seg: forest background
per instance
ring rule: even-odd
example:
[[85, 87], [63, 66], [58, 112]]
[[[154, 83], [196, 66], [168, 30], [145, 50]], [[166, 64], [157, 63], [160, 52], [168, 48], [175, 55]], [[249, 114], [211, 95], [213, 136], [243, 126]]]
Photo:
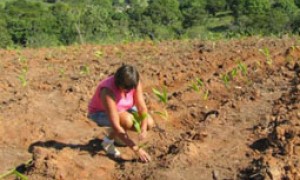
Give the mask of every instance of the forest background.
[[287, 34], [300, 34], [300, 0], [0, 0], [0, 48], [33, 47], [40, 47], [59, 46], [88, 43], [102, 44], [138, 41], [143, 40], [154, 40], [189, 39], [197, 38], [206, 40], [211, 39], [230, 38], [255, 35], [270, 35], [281, 36]]

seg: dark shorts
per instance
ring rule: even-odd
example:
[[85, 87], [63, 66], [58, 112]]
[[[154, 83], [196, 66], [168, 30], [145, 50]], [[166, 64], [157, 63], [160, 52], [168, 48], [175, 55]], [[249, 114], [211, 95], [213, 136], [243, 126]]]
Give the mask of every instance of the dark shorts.
[[[96, 112], [98, 113], [93, 113], [88, 115], [88, 118], [92, 120], [97, 123], [98, 126], [111, 127], [111, 123], [108, 116], [105, 112]], [[127, 110], [127, 112], [131, 113], [133, 112], [137, 112], [137, 109], [134, 105], [133, 107]]]

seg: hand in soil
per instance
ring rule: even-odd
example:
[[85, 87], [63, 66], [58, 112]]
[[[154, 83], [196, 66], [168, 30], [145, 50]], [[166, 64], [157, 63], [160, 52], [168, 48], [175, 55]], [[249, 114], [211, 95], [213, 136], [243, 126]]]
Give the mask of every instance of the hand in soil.
[[144, 140], [145, 139], [147, 135], [147, 131], [142, 131], [139, 135], [139, 140]]
[[148, 153], [144, 150], [140, 148], [139, 148], [137, 152], [137, 154], [142, 162], [150, 162], [151, 160], [151, 159]]

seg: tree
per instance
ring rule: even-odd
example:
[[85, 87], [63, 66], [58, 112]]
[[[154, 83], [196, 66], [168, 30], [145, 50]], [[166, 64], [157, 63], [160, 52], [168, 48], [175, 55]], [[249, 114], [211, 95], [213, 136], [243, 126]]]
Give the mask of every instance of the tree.
[[[152, 38], [156, 38], [161, 37], [161, 38], [158, 39], [164, 39], [166, 38], [166, 34], [170, 34], [168, 38], [174, 38], [174, 34], [175, 32], [178, 36], [180, 34], [182, 27], [182, 15], [179, 8], [179, 2], [176, 0], [150, 0], [147, 8], [145, 11], [144, 15], [150, 18], [151, 22], [151, 26], [152, 30], [146, 30], [150, 37]], [[149, 23], [149, 19], [147, 19], [147, 23]], [[160, 34], [160, 33], [164, 34], [162, 37]], [[145, 23], [146, 21], [146, 17], [144, 21]], [[166, 28], [163, 31], [162, 28]], [[168, 31], [167, 33], [165, 32]]]
[[226, 0], [207, 0], [206, 10], [211, 14], [213, 14], [213, 16], [215, 16], [217, 12], [224, 11], [226, 7]]
[[183, 27], [186, 28], [198, 25], [202, 23], [206, 17], [206, 10], [205, 12], [206, 3], [205, 1], [193, 0], [184, 0], [180, 1], [180, 9], [183, 16]]
[[44, 33], [44, 39], [46, 35], [49, 35], [48, 40], [43, 42], [47, 45], [47, 43], [53, 44], [54, 42], [57, 43], [56, 35], [54, 27], [55, 23], [55, 19], [52, 15], [48, 10], [46, 6], [44, 6], [39, 2], [35, 2], [23, 0], [17, 1], [8, 1], [5, 7], [7, 26], [8, 31], [11, 35], [14, 43], [25, 46], [35, 46], [36, 43], [41, 44], [40, 33]]
[[246, 0], [245, 3], [244, 13], [247, 14], [264, 14], [268, 13], [271, 8], [271, 5], [269, 0]]
[[176, 0], [150, 0], [149, 2], [149, 6], [148, 6], [146, 11], [145, 14], [150, 17], [155, 24], [158, 24], [167, 26], [171, 26], [176, 25], [181, 21], [182, 17], [181, 13], [179, 9], [179, 2]]
[[299, 8], [300, 8], [300, 0], [294, 0], [295, 5]]
[[68, 45], [73, 43], [76, 41], [76, 37], [78, 36], [77, 32], [75, 28], [75, 19], [71, 12], [72, 12], [72, 8], [68, 4], [61, 2], [57, 2], [59, 3], [55, 3], [51, 8], [51, 12], [55, 18], [55, 26], [54, 28], [57, 32], [57, 34], [59, 41], [66, 45]]
[[96, 0], [98, 1], [93, 1], [93, 4], [87, 4], [84, 9], [81, 19], [81, 26], [82, 33], [86, 39], [86, 40], [91, 42], [91, 41], [108, 38], [110, 34], [112, 26], [112, 20], [113, 10], [112, 1], [110, 0]]
[[[6, 27], [7, 27], [6, 19], [5, 18], [1, 18], [3, 19], [0, 19], [0, 48], [5, 48], [12, 45], [13, 43], [11, 39], [11, 36], [8, 31]], [[1, 17], [5, 17], [5, 14], [2, 8], [0, 8], [0, 15]]]

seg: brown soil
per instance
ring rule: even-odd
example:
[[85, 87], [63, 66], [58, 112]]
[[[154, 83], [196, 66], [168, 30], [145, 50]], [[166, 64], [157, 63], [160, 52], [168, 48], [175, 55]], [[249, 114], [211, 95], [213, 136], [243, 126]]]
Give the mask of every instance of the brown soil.
[[[99, 46], [89, 45], [44, 49], [0, 50], [0, 174], [4, 173], [15, 167], [29, 178], [34, 180], [49, 179], [192, 179], [291, 179], [300, 180], [300, 60], [300, 48], [294, 38], [273, 39], [253, 37], [248, 39], [238, 40], [206, 42], [198, 41], [174, 41], [158, 43], [147, 42], [110, 46]], [[148, 164], [140, 163], [128, 147], [119, 147], [123, 155], [120, 159], [108, 158], [101, 148], [100, 144], [107, 130], [98, 126], [86, 118], [87, 105], [99, 81], [113, 73], [123, 62], [135, 65], [141, 73], [147, 105], [156, 122], [155, 128], [149, 133], [146, 148], [153, 160]], [[163, 85], [168, 89], [168, 105], [163, 105], [154, 95], [152, 88], [162, 89]], [[192, 84], [196, 82], [196, 78], [200, 78], [204, 85], [197, 91], [192, 88]], [[269, 60], [260, 50], [266, 47], [270, 52]], [[226, 87], [222, 78], [228, 72], [229, 82]], [[164, 112], [165, 108], [169, 115], [167, 119], [155, 112]], [[247, 75], [241, 72], [241, 65], [247, 66]], [[27, 86], [22, 86], [22, 75], [26, 80]], [[24, 165], [24, 163], [32, 158], [32, 163]], [[131, 132], [131, 136], [136, 137], [137, 133]], [[14, 179], [13, 175], [6, 179]], [[85, 71], [87, 66], [90, 71]]]

